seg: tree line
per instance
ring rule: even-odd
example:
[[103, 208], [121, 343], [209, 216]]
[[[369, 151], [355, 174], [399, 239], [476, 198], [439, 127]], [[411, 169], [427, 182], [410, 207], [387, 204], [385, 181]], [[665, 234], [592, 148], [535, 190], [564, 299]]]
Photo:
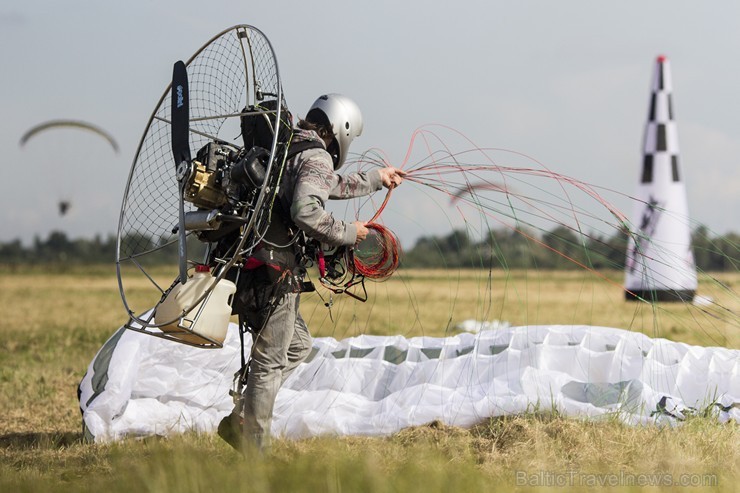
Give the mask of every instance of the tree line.
[[[420, 237], [411, 248], [401, 253], [401, 267], [416, 268], [449, 268], [562, 269], [576, 269], [586, 267], [594, 269], [624, 269], [628, 239], [627, 232], [618, 232], [611, 237], [581, 234], [562, 225], [540, 234], [523, 230], [492, 230], [482, 239], [476, 239], [464, 230], [456, 230], [446, 235]], [[28, 247], [18, 239], [0, 244], [0, 264], [9, 265], [40, 264], [97, 264], [114, 263], [116, 256], [116, 238], [96, 236], [92, 239], [70, 239], [64, 232], [54, 231], [46, 239], [36, 238]], [[736, 271], [740, 258], [740, 235], [733, 233], [714, 237], [706, 227], [700, 225], [692, 233], [692, 244], [697, 267], [704, 271]], [[162, 256], [151, 258], [150, 262], [171, 262], [172, 254], [163, 252]]]
[[[445, 236], [432, 236], [419, 238], [412, 249], [404, 253], [402, 264], [409, 267], [455, 267], [521, 269], [552, 269], [556, 270], [588, 268], [595, 269], [624, 269], [629, 239], [628, 232], [621, 231], [609, 236], [582, 234], [563, 225], [540, 234], [524, 230], [493, 230], [482, 240], [476, 241], [464, 230], [457, 230]], [[740, 235], [733, 233], [713, 237], [705, 226], [700, 226], [692, 232], [692, 245], [697, 268], [703, 271], [737, 271], [740, 258]]]

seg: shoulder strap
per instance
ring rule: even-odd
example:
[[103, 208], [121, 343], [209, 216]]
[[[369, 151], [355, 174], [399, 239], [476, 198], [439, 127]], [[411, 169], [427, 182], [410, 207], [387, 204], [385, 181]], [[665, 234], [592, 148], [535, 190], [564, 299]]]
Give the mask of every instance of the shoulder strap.
[[302, 141], [290, 144], [287, 151], [286, 160], [290, 160], [292, 158], [296, 155], [306, 150], [310, 149], [319, 148], [323, 148], [323, 146], [320, 142], [316, 141]]

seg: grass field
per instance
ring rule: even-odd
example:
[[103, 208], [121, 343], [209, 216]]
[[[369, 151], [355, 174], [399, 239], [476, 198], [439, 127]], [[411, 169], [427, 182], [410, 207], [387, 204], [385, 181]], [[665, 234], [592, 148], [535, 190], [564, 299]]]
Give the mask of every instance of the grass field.
[[[740, 433], [737, 424], [718, 424], [713, 418], [692, 417], [680, 427], [628, 427], [614, 420], [582, 421], [549, 413], [491, 419], [467, 430], [432, 423], [383, 438], [318, 438], [298, 441], [278, 440], [270, 457], [241, 457], [216, 436], [191, 434], [164, 439], [129, 440], [109, 445], [83, 444], [76, 388], [95, 352], [125, 319], [113, 267], [103, 266], [91, 268], [0, 270], [0, 472], [0, 491], [479, 491], [544, 489], [589, 491], [599, 484], [641, 491], [671, 484], [676, 491], [736, 491], [740, 458]], [[349, 337], [360, 333], [444, 336], [455, 332], [455, 326], [464, 319], [504, 320], [514, 324], [587, 324], [624, 328], [691, 344], [738, 348], [740, 344], [737, 322], [737, 274], [703, 277], [699, 293], [708, 293], [731, 317], [710, 316], [706, 309], [624, 302], [620, 273], [605, 273], [602, 278], [583, 272], [539, 272], [401, 271], [388, 282], [369, 285], [370, 300], [364, 304], [336, 296], [330, 313], [316, 294], [304, 296], [302, 310], [315, 336]], [[140, 295], [133, 289], [134, 302], [146, 304], [147, 297], [144, 285]]]

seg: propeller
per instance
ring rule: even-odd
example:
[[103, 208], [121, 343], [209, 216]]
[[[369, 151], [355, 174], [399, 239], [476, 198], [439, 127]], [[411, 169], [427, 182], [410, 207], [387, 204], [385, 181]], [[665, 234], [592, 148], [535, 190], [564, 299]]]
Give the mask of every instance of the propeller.
[[172, 149], [176, 167], [176, 176], [179, 186], [179, 224], [178, 228], [179, 244], [178, 250], [179, 258], [179, 272], [181, 284], [185, 284], [187, 280], [187, 252], [185, 223], [184, 200], [185, 188], [191, 165], [191, 158], [189, 136], [189, 106], [188, 77], [185, 64], [181, 60], [174, 63], [171, 90], [171, 133]]

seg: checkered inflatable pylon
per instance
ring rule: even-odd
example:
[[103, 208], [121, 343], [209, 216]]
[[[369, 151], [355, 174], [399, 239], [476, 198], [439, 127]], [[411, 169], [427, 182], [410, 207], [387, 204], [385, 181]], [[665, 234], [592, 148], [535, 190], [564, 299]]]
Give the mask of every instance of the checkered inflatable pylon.
[[669, 62], [665, 56], [659, 56], [655, 63], [648, 119], [645, 130], [643, 160], [635, 207], [628, 246], [625, 273], [625, 291], [627, 300], [642, 299], [653, 301], [692, 301], [697, 287], [696, 269], [691, 246], [691, 231], [684, 178], [680, 167], [677, 129], [672, 98], [672, 83]]

